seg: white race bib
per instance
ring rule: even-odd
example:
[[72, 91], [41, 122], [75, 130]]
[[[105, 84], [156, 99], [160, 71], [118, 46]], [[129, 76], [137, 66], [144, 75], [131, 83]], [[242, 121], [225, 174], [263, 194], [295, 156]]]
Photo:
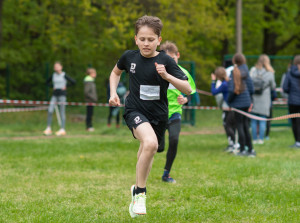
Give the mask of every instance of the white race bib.
[[140, 85], [140, 99], [145, 100], [160, 100], [160, 86], [148, 85]]

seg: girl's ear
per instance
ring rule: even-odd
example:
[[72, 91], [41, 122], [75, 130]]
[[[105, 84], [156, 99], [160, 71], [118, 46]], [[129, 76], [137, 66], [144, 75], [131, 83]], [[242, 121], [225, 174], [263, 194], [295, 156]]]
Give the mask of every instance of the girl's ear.
[[158, 39], [159, 42], [158, 45], [159, 46], [162, 40], [162, 39], [161, 35]]
[[134, 39], [135, 37], [135, 41], [136, 45], [138, 45], [137, 42], [137, 36], [135, 35]]

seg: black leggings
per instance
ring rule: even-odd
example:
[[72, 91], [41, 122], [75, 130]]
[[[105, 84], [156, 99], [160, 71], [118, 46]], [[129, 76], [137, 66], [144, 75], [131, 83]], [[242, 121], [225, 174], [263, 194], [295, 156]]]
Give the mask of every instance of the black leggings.
[[94, 106], [86, 106], [86, 126], [87, 128], [91, 128], [92, 126], [92, 119]]
[[[238, 132], [239, 140], [238, 139], [240, 146], [240, 151], [244, 151], [246, 146], [248, 147], [248, 151], [251, 152], [252, 150], [252, 140], [251, 135], [249, 129], [249, 119], [245, 116], [237, 112], [234, 112], [235, 119], [236, 123], [236, 127]], [[248, 108], [239, 108], [239, 110], [241, 110], [245, 112], [248, 112]]]
[[[166, 155], [166, 159], [165, 170], [166, 170], [170, 171], [173, 163], [175, 159], [177, 153], [177, 149], [179, 140], [179, 136], [181, 129], [181, 120], [179, 119], [177, 119], [172, 121], [169, 123], [167, 128], [169, 133], [169, 147]], [[158, 151], [163, 151], [165, 146], [165, 139], [163, 136], [163, 139], [160, 145], [159, 146]]]
[[[292, 121], [292, 127], [294, 138], [296, 142], [300, 142], [300, 118], [295, 118], [291, 119]], [[300, 106], [298, 105], [289, 105], [289, 113], [292, 114], [296, 113], [300, 113]]]
[[233, 111], [223, 111], [223, 115], [222, 113], [223, 119], [223, 125], [228, 139], [229, 138], [234, 144], [235, 142], [235, 116]]

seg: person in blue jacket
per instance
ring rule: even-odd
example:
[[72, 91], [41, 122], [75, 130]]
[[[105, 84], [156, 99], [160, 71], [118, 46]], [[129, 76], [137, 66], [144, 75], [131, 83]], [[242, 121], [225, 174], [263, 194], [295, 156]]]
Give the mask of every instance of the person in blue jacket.
[[[296, 55], [294, 58], [293, 63], [286, 75], [286, 77], [283, 84], [283, 88], [284, 92], [288, 93], [288, 101], [289, 113], [292, 114], [296, 113], [300, 113], [300, 55]], [[292, 121], [292, 128], [295, 141], [295, 142], [296, 143], [291, 146], [293, 148], [300, 149], [300, 118], [293, 118]]]
[[[236, 53], [233, 58], [234, 69], [231, 74], [231, 78], [228, 84], [228, 95], [227, 100], [230, 107], [238, 109], [242, 111], [247, 112], [251, 111], [252, 101], [251, 97], [254, 91], [253, 83], [249, 75], [248, 67], [246, 63], [246, 59], [243, 54]], [[252, 140], [251, 135], [249, 129], [249, 119], [245, 116], [235, 111], [234, 113], [236, 122], [236, 126], [238, 133], [240, 147], [240, 151], [235, 155], [244, 156], [255, 157], [256, 153], [253, 149], [252, 144]]]

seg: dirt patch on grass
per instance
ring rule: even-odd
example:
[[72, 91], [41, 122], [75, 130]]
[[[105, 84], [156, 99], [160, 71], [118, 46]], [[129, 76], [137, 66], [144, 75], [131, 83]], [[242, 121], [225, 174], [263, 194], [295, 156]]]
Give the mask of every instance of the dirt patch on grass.
[[[22, 140], [36, 140], [47, 139], [66, 138], [84, 138], [101, 137], [105, 136], [106, 137], [116, 137], [112, 134], [89, 134], [91, 135], [85, 134], [73, 134], [75, 135], [69, 134], [71, 135], [61, 136], [57, 136], [53, 135], [49, 136], [40, 135], [22, 136], [10, 136], [0, 137], [0, 140], [17, 140], [15, 141]], [[224, 134], [224, 130], [220, 129], [216, 129], [214, 130], [207, 130], [187, 131], [183, 131], [179, 134], [184, 135], [207, 135], [220, 134]]]
[[224, 130], [220, 129], [215, 129], [213, 130], [203, 130], [190, 132], [188, 131], [183, 131], [179, 134], [182, 135], [206, 135], [219, 134], [223, 134], [225, 133]]

